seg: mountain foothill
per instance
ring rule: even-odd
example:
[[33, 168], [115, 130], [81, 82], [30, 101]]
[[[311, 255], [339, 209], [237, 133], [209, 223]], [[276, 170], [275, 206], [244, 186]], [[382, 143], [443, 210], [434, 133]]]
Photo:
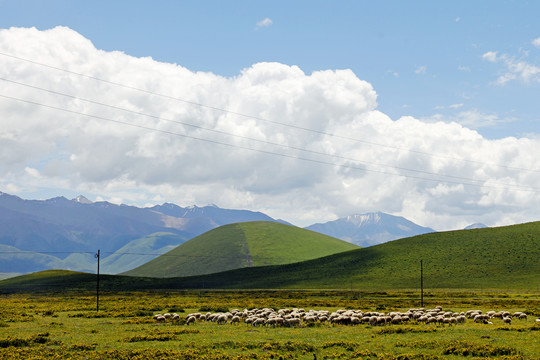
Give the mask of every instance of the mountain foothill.
[[[100, 249], [101, 273], [155, 278], [197, 276], [268, 266], [294, 267], [296, 263], [315, 263], [323, 258], [350, 259], [346, 256], [378, 253], [378, 249], [394, 249], [394, 244], [414, 244], [418, 236], [438, 236], [433, 229], [420, 226], [404, 218], [379, 212], [353, 215], [330, 222], [314, 224], [305, 228], [296, 227], [285, 221], [274, 219], [258, 211], [222, 209], [214, 205], [182, 207], [170, 203], [142, 208], [134, 206], [118, 205], [103, 201], [93, 202], [82, 196], [70, 200], [62, 196], [46, 200], [25, 200], [19, 197], [0, 192], [0, 276], [5, 278], [52, 269], [60, 269], [96, 273], [96, 252]], [[481, 223], [469, 226], [469, 233], [490, 229]]]

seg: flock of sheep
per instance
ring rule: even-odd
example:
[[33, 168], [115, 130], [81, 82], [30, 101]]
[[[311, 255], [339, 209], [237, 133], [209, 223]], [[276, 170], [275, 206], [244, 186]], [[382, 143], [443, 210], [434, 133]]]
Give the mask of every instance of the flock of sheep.
[[[391, 312], [387, 313], [375, 312], [364, 312], [360, 310], [337, 310], [333, 312], [325, 310], [283, 309], [275, 310], [271, 308], [235, 310], [224, 313], [191, 313], [186, 316], [185, 324], [188, 325], [203, 321], [219, 324], [238, 324], [243, 323], [254, 326], [296, 326], [323, 323], [347, 325], [366, 324], [374, 326], [407, 323], [411, 322], [431, 324], [445, 324], [452, 325], [464, 323], [469, 319], [477, 323], [492, 324], [493, 319], [499, 319], [506, 324], [511, 324], [513, 319], [520, 320], [527, 320], [527, 315], [521, 311], [511, 314], [507, 311], [489, 311], [483, 314], [481, 310], [470, 310], [466, 312], [460, 312], [444, 311], [441, 306], [431, 309], [410, 309], [405, 312]], [[180, 316], [176, 313], [155, 314], [154, 319], [160, 323], [169, 320], [180, 320]], [[540, 318], [535, 321], [540, 324]]]

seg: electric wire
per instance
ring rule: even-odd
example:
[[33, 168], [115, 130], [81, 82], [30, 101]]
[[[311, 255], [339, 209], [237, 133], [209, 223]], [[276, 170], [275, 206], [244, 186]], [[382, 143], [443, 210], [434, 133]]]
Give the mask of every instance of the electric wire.
[[488, 184], [480, 184], [442, 179], [438, 178], [431, 178], [402, 174], [356, 166], [348, 164], [337, 164], [332, 162], [314, 159], [270, 151], [239, 145], [232, 144], [221, 141], [213, 140], [179, 133], [175, 132], [127, 122], [84, 113], [55, 106], [45, 104], [29, 100], [22, 99], [2, 94], [0, 94], [0, 97], [55, 110], [61, 111], [72, 114], [84, 116], [105, 121], [129, 126], [145, 130], [172, 135], [210, 143], [225, 146], [232, 148], [247, 150], [274, 156], [278, 156], [286, 158], [300, 160], [320, 164], [361, 171], [401, 177], [434, 182], [441, 182], [449, 184], [465, 185], [483, 188], [503, 189], [513, 189], [519, 191], [530, 192], [537, 193], [540, 189], [518, 185], [506, 186], [496, 186]]
[[[159, 257], [173, 257], [177, 258], [200, 259], [214, 259], [217, 257], [223, 259], [246, 259], [246, 256], [203, 255], [187, 255], [181, 254], [179, 255], [163, 253], [142, 253], [122, 252], [124, 253], [107, 251], [101, 251], [101, 254], [118, 255], [150, 256]], [[64, 251], [31, 251], [19, 250], [17, 251], [0, 251], [0, 255], [3, 254], [41, 254], [45, 255], [60, 254], [86, 254], [94, 256], [98, 252], [84, 251], [74, 251], [70, 252]], [[265, 256], [253, 256], [258, 260], [270, 260], [291, 261], [296, 259], [285, 258], [281, 256], [275, 256], [271, 257]]]
[[177, 97], [151, 91], [128, 85], [73, 71], [13, 55], [4, 52], [0, 52], [1, 56], [7, 57], [18, 60], [23, 61], [36, 65], [79, 76], [116, 86], [148, 94], [168, 99], [203, 108], [237, 116], [256, 120], [282, 126], [326, 136], [333, 137], [340, 139], [362, 143], [370, 145], [388, 148], [400, 151], [409, 152], [431, 157], [436, 157], [471, 163], [494, 166], [509, 169], [532, 172], [540, 172], [540, 169], [529, 169], [494, 163], [490, 163], [440, 154], [432, 153], [411, 149], [403, 148], [391, 145], [378, 143], [360, 139], [308, 128], [267, 119], [260, 117], [233, 111], [192, 101]]
[[[427, 171], [414, 169], [356, 159], [328, 153], [282, 144], [235, 134], [228, 132], [213, 129], [181, 121], [166, 118], [141, 112], [131, 110], [117, 106], [83, 98], [76, 96], [24, 83], [1, 77], [0, 80], [14, 84], [68, 98], [118, 110], [137, 115], [152, 118], [158, 120], [177, 124], [194, 128], [237, 138], [275, 146], [309, 153], [317, 155], [321, 155], [347, 161], [384, 167], [405, 171], [429, 175], [438, 176], [474, 182], [484, 183], [490, 181], [489, 179], [475, 179], [464, 177], [431, 172]], [[493, 182], [493, 184], [504, 186], [529, 188], [531, 187], [512, 184], [503, 183], [497, 182]]]

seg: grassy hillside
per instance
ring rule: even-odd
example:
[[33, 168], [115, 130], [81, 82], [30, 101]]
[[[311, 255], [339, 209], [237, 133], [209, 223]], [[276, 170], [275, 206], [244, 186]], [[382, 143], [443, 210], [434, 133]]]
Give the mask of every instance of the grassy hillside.
[[[325, 257], [293, 264], [247, 268], [201, 276], [158, 279], [115, 276], [104, 277], [102, 281], [103, 289], [109, 290], [209, 288], [222, 289], [316, 289], [320, 288], [335, 289], [364, 289], [377, 290], [400, 289], [417, 289], [420, 285], [420, 259], [424, 264], [424, 287], [428, 289], [489, 289], [539, 291], [540, 282], [540, 222], [503, 227], [435, 233], [399, 240], [367, 248], [349, 251]], [[0, 281], [0, 291], [15, 291], [42, 288], [45, 282], [51, 290], [54, 284], [63, 284], [64, 288], [95, 288], [95, 275], [72, 273], [59, 277], [51, 272], [35, 274], [33, 278], [25, 276]]]
[[[102, 273], [115, 274], [130, 270], [147, 262], [173, 249], [186, 241], [185, 237], [181, 235], [172, 233], [160, 232], [162, 233], [154, 233], [138, 239], [133, 240], [112, 254], [104, 258], [101, 264]], [[153, 254], [151, 255], [144, 255], [146, 254]]]
[[338, 239], [296, 227], [274, 222], [248, 222], [222, 226], [190, 240], [161, 256], [124, 274], [134, 276], [167, 277], [188, 276], [215, 273], [233, 269], [258, 266], [293, 263], [359, 248], [357, 246]]

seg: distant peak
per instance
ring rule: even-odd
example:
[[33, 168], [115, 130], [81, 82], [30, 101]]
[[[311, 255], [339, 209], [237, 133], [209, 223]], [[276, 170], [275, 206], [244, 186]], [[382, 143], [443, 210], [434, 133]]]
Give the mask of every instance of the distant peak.
[[485, 224], [481, 223], [475, 223], [463, 228], [466, 230], [476, 229], [487, 228], [487, 226]]
[[359, 214], [355, 214], [347, 216], [346, 220], [349, 222], [354, 223], [358, 225], [366, 223], [376, 223], [380, 221], [381, 217], [381, 213], [379, 212], [370, 212], [372, 213]]
[[79, 203], [86, 204], [92, 204], [92, 201], [91, 201], [82, 195], [80, 195], [75, 198], [75, 199], [72, 200]]

